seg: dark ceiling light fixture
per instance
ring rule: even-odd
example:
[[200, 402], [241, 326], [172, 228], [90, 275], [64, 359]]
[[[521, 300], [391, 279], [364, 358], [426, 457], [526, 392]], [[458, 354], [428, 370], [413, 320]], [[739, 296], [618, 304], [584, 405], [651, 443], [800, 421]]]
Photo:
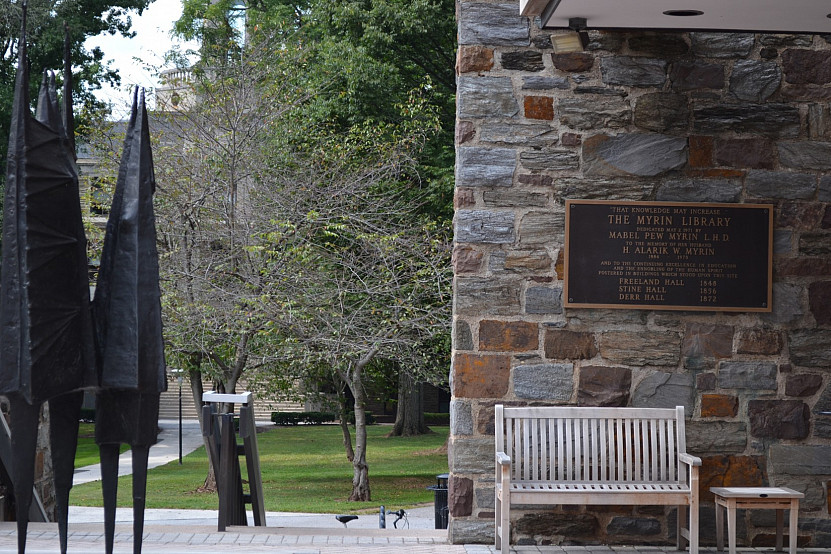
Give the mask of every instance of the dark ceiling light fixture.
[[668, 10], [663, 12], [664, 15], [679, 17], [688, 17], [701, 16], [704, 12], [697, 10], [689, 10], [680, 9], [676, 10]]
[[587, 18], [576, 17], [569, 19], [569, 31], [559, 33], [551, 35], [551, 40], [554, 51], [558, 54], [565, 53], [581, 52], [586, 48], [589, 42], [589, 38], [587, 30]]

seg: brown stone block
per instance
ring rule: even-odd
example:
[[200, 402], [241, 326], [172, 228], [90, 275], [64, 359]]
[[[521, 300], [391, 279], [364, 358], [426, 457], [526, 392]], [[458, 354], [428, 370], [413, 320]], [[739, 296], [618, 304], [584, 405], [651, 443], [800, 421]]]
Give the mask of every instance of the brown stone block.
[[749, 138], [747, 139], [729, 139], [719, 140], [716, 145], [716, 161], [718, 165], [740, 168], [753, 169], [775, 169], [773, 143], [769, 140], [761, 138]]
[[458, 209], [461, 208], [469, 208], [475, 206], [475, 201], [474, 190], [467, 188], [460, 188], [455, 191], [454, 196], [454, 207]]
[[751, 428], [751, 435], [757, 437], [781, 439], [806, 439], [810, 430], [810, 411], [808, 405], [799, 400], [749, 400], [748, 405], [748, 416]]
[[530, 119], [549, 120], [553, 120], [554, 118], [553, 98], [542, 96], [526, 96], [524, 99], [524, 109], [525, 117]]
[[725, 178], [729, 179], [734, 178], [741, 178], [745, 176], [745, 171], [734, 169], [720, 169], [716, 168], [714, 169], [690, 169], [685, 172], [689, 177], [704, 178]]
[[530, 322], [516, 321], [483, 320], [480, 324], [479, 331], [479, 350], [497, 352], [519, 352], [535, 350], [539, 347], [539, 329], [538, 324]]
[[479, 355], [464, 353], [457, 353], [454, 358], [454, 368], [453, 395], [460, 398], [502, 398], [507, 394], [510, 374], [511, 357], [503, 355]]
[[553, 184], [553, 177], [544, 175], [532, 174], [520, 174], [518, 177], [518, 182], [521, 184], [527, 184], [532, 186], [545, 187], [551, 187]]
[[704, 394], [701, 398], [701, 417], [733, 417], [737, 415], [739, 402], [737, 397], [728, 395], [710, 394]]
[[455, 138], [456, 144], [463, 144], [473, 139], [475, 135], [475, 126], [473, 122], [469, 121], [461, 121], [456, 125], [455, 134]]
[[593, 55], [585, 53], [568, 53], [564, 54], [552, 54], [552, 60], [554, 67], [562, 71], [569, 72], [584, 72], [588, 71], [593, 67], [594, 59]]
[[734, 329], [730, 326], [692, 323], [686, 326], [684, 338], [682, 345], [682, 357], [687, 358], [726, 358], [732, 355]]
[[786, 258], [774, 261], [774, 277], [786, 277], [795, 276], [799, 277], [820, 276], [831, 276], [831, 260], [819, 257], [802, 257], [798, 258]]
[[831, 81], [831, 52], [825, 51], [816, 51], [804, 49], [790, 49], [784, 51], [781, 56], [785, 81], [794, 84], [825, 84]]
[[708, 168], [713, 166], [713, 158], [714, 142], [713, 137], [705, 136], [689, 136], [689, 163], [690, 167], [701, 168]]
[[772, 355], [779, 354], [782, 350], [784, 346], [784, 337], [781, 331], [769, 329], [744, 329], [739, 332], [737, 339], [737, 353], [742, 354], [751, 354]]
[[820, 375], [812, 374], [799, 374], [788, 376], [786, 383], [785, 392], [786, 396], [803, 397], [811, 396], [817, 392], [823, 384], [823, 380]]
[[454, 248], [452, 263], [456, 274], [463, 274], [476, 273], [481, 269], [484, 255], [481, 251], [470, 247], [463, 246]]
[[622, 367], [583, 366], [580, 370], [578, 389], [578, 406], [597, 406], [624, 407], [628, 405], [631, 391], [631, 369]]
[[831, 325], [831, 281], [821, 281], [812, 283], [809, 287], [809, 303], [811, 311], [818, 325]]
[[824, 214], [824, 206], [819, 203], [789, 202], [782, 202], [778, 207], [775, 214], [775, 219], [778, 228], [792, 228], [798, 230], [814, 230], [819, 228], [821, 220]]
[[551, 359], [588, 359], [592, 358], [597, 354], [597, 350], [594, 338], [594, 334], [589, 332], [579, 332], [556, 329], [548, 329], [545, 334], [544, 343], [545, 357]]
[[451, 476], [448, 482], [448, 503], [449, 513], [455, 517], [461, 517], [472, 515], [473, 499], [473, 480], [466, 478]]
[[696, 378], [696, 385], [697, 389], [701, 391], [710, 390], [715, 390], [717, 382], [717, 376], [713, 373], [707, 372], [698, 374]]
[[459, 48], [457, 64], [457, 70], [459, 74], [463, 73], [485, 71], [490, 71], [494, 65], [494, 49], [481, 46], [463, 46]]
[[564, 249], [561, 248], [558, 253], [557, 259], [555, 265], [555, 270], [558, 277], [564, 277]]
[[769, 481], [766, 471], [766, 461], [764, 456], [746, 456], [733, 455], [729, 456], [719, 456], [703, 457], [700, 472], [700, 482], [699, 489], [702, 502], [712, 502], [714, 497], [708, 488], [713, 487], [768, 486]]
[[495, 512], [491, 511], [481, 511], [477, 513], [477, 518], [481, 519], [492, 520], [495, 518]]
[[831, 481], [827, 481], [829, 482], [826, 482], [826, 494], [828, 513], [831, 514]]
[[561, 145], [566, 146], [579, 146], [582, 142], [582, 135], [574, 133], [564, 133], [560, 138]]
[[512, 251], [507, 254], [505, 262], [504, 269], [508, 270], [517, 271], [525, 270], [532, 271], [546, 271], [551, 268], [552, 262], [546, 250], [538, 250], [526, 251]]
[[831, 229], [831, 206], [827, 206], [820, 224], [821, 229]]

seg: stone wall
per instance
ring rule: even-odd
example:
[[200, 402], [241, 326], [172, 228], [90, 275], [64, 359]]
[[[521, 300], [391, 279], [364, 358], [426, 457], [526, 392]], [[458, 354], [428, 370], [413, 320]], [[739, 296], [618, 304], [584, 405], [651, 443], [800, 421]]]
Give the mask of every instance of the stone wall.
[[[688, 450], [702, 457], [702, 543], [711, 545], [715, 536], [711, 486], [780, 485], [803, 491], [799, 545], [831, 547], [831, 417], [819, 413], [831, 410], [831, 116], [831, 38], [807, 35], [592, 31], [586, 53], [554, 55], [549, 32], [518, 14], [518, 4], [459, 0], [456, 204], [454, 268], [455, 278], [449, 495], [452, 542], [490, 542], [493, 538], [493, 407], [495, 403], [627, 406], [685, 406], [689, 415]], [[737, 313], [578, 309], [562, 308], [565, 199], [771, 203], [775, 205], [774, 307], [772, 313]], [[519, 510], [513, 515], [513, 540], [525, 544], [667, 544], [674, 540], [675, 509], [625, 506], [594, 509], [571, 507]], [[774, 512], [755, 510], [741, 516], [739, 544], [773, 545]]]

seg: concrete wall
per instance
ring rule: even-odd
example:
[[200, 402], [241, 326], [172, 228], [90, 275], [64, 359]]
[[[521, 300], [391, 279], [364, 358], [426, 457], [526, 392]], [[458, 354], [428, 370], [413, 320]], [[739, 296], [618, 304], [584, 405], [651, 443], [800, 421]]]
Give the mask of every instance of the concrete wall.
[[[689, 451], [702, 457], [702, 543], [711, 545], [715, 536], [711, 486], [780, 485], [803, 491], [799, 545], [831, 547], [829, 484], [831, 480], [831, 417], [819, 413], [831, 410], [831, 117], [831, 45], [823, 36], [708, 33], [593, 32], [586, 53], [555, 55], [547, 31], [540, 31], [536, 22], [519, 16], [517, 3], [458, 0], [459, 23], [454, 313], [449, 494], [452, 542], [491, 542], [493, 535], [493, 405], [497, 403], [638, 406], [687, 406]], [[774, 305], [771, 314], [562, 308], [565, 199], [645, 200], [774, 204]], [[581, 506], [518, 511], [513, 517], [513, 539], [522, 543], [666, 544], [674, 540], [675, 509], [619, 507], [591, 510]], [[739, 544], [773, 545], [773, 512], [755, 510], [741, 517]]]

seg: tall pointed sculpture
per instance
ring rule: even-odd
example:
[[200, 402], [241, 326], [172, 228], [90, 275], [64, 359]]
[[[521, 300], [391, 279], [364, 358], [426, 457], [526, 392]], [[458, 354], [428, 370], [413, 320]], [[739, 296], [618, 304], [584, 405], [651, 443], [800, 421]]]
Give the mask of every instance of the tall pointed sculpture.
[[93, 309], [100, 367], [100, 389], [96, 396], [96, 441], [100, 448], [105, 515], [106, 553], [113, 552], [119, 443], [131, 444], [133, 471], [134, 551], [140, 554], [143, 529], [148, 452], [150, 446], [156, 442], [160, 393], [166, 389], [166, 380], [161, 318], [158, 259], [152, 199], [155, 185], [148, 121], [143, 90], [140, 97], [136, 91], [106, 233]]
[[3, 228], [2, 271], [0, 278], [0, 393], [9, 397], [13, 455], [13, 481], [17, 511], [18, 551], [24, 553], [32, 493], [39, 413], [43, 402], [50, 401], [51, 431], [50, 439], [57, 464], [54, 468], [61, 535], [62, 551], [66, 550], [66, 508], [72, 479], [78, 420], [82, 397], [78, 391], [96, 384], [87, 270], [86, 241], [83, 229], [77, 173], [72, 145], [64, 123], [71, 121], [71, 111], [61, 120], [53, 78], [44, 78], [36, 119], [30, 114], [28, 93], [29, 77], [26, 44], [26, 8], [23, 4], [19, 58], [10, 135]]

